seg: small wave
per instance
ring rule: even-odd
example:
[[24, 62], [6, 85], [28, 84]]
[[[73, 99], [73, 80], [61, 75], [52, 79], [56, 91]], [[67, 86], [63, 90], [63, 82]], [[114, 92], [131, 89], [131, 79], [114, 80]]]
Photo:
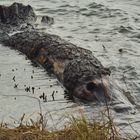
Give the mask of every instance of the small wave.
[[93, 2], [89, 4], [88, 7], [91, 8], [100, 8], [104, 7], [104, 5], [95, 3], [96, 2]]
[[63, 8], [79, 8], [79, 7], [75, 5], [65, 4], [58, 7]]
[[47, 8], [38, 8], [34, 10], [39, 11], [41, 12], [45, 10], [47, 10]]
[[100, 33], [102, 31], [100, 29], [96, 28], [92, 30], [87, 33]]
[[134, 34], [133, 36], [130, 37], [135, 38], [136, 38], [140, 39], [140, 33], [138, 33]]
[[86, 8], [80, 8], [80, 12], [85, 11], [89, 10]]
[[91, 3], [88, 5], [87, 4], [88, 9], [83, 10], [85, 11], [80, 11], [82, 15], [90, 17], [88, 16], [96, 16], [102, 18], [111, 18], [122, 17], [127, 13], [123, 13], [125, 12], [119, 9], [112, 9], [107, 7], [107, 6], [93, 2]]
[[68, 14], [69, 11], [65, 9], [61, 8], [60, 8], [53, 10], [51, 9], [47, 10], [47, 13], [54, 14], [58, 13], [56, 14], [60, 15], [63, 15]]
[[80, 14], [82, 14], [82, 15], [87, 17], [94, 16], [94, 15], [97, 16], [99, 14], [95, 11], [89, 11], [91, 12], [87, 11], [85, 14], [85, 12]]
[[115, 105], [113, 108], [117, 113], [121, 113], [131, 111], [133, 108], [131, 106], [124, 104], [117, 104], [119, 105]]
[[133, 28], [129, 26], [126, 27], [121, 25], [121, 26], [115, 29], [116, 31], [117, 29], [119, 33], [129, 33], [133, 31]]

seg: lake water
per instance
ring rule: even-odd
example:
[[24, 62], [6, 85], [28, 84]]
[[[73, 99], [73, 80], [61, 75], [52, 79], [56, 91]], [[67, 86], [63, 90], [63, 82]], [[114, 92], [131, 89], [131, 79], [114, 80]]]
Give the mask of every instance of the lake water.
[[[112, 72], [110, 79], [113, 84], [113, 92], [118, 96], [118, 102], [111, 104], [112, 116], [116, 125], [126, 133], [136, 135], [140, 134], [140, 61], [140, 1], [138, 0], [83, 0], [18, 0], [15, 2], [21, 2], [25, 4], [29, 4], [33, 6], [36, 14], [38, 15], [38, 28], [42, 31], [58, 35], [67, 40], [81, 47], [91, 50], [96, 57], [101, 61], [103, 65], [110, 68]], [[64, 122], [66, 114], [77, 114], [78, 111], [82, 111], [90, 118], [97, 115], [101, 111], [105, 109], [104, 105], [93, 103], [85, 104], [78, 101], [74, 102], [65, 98], [64, 89], [54, 76], [50, 76], [42, 67], [34, 67], [30, 61], [25, 59], [27, 58], [18, 52], [10, 49], [1, 45], [0, 48], [0, 120], [11, 124], [12, 126], [18, 123], [23, 114], [25, 113], [25, 121], [26, 119], [39, 117], [40, 110], [48, 121], [47, 123], [49, 127], [59, 127]], [[44, 14], [54, 18], [55, 23], [51, 26], [40, 24], [40, 19]], [[0, 4], [9, 5], [16, 0], [0, 0]], [[39, 98], [44, 92], [47, 97], [47, 102], [45, 102]], [[26, 92], [25, 89], [30, 86], [32, 92]], [[36, 88], [35, 89], [33, 94], [32, 87]], [[51, 96], [54, 91], [54, 98]]]

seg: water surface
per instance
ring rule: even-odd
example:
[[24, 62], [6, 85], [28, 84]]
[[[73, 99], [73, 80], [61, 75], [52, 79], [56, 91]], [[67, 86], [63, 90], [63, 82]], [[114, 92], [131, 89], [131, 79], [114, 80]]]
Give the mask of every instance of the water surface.
[[[139, 111], [140, 107], [140, 64], [139, 62], [140, 56], [140, 5], [139, 0], [116, 0], [62, 0], [19, 0], [16, 2], [22, 2], [25, 4], [32, 4], [39, 19], [44, 15], [47, 15], [54, 18], [55, 23], [51, 26], [41, 24], [36, 27], [43, 31], [58, 35], [67, 40], [81, 47], [91, 50], [96, 57], [101, 61], [104, 66], [111, 68], [112, 73], [110, 79], [113, 84], [113, 92], [118, 96], [118, 102], [111, 105], [112, 110], [112, 114], [118, 127], [123, 129], [125, 133], [131, 133], [135, 135], [140, 132], [140, 115]], [[36, 117], [40, 111], [38, 98], [40, 99], [42, 110], [46, 118], [51, 114], [53, 117], [53, 123], [59, 122], [63, 122], [64, 116], [67, 112], [75, 114], [79, 109], [84, 111], [89, 118], [98, 112], [104, 109], [104, 105], [92, 103], [88, 104], [70, 101], [65, 98], [64, 89], [56, 79], [55, 77], [49, 76], [43, 68], [39, 67], [34, 67], [30, 61], [25, 59], [25, 56], [15, 51], [0, 45], [0, 100], [1, 98], [0, 107], [0, 119], [9, 122], [13, 122], [14, 119], [19, 120], [23, 113], [27, 114], [27, 120], [29, 116]], [[0, 0], [0, 4], [9, 5], [16, 0]], [[33, 95], [32, 91], [27, 93], [24, 89], [29, 86], [35, 88], [35, 92]], [[48, 103], [38, 97], [44, 93], [46, 94]], [[52, 92], [55, 92], [55, 102], [52, 96]], [[48, 120], [48, 125], [51, 126], [52, 122]], [[14, 88], [15, 84], [18, 84], [18, 88]], [[135, 131], [133, 131], [131, 127], [134, 127]], [[15, 81], [12, 79], [15, 75]], [[38, 24], [41, 23], [38, 19]]]

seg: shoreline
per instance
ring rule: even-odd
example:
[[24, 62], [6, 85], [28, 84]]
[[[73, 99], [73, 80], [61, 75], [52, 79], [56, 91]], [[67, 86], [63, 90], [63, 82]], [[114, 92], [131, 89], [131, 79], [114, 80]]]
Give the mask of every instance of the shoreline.
[[[69, 118], [69, 122], [68, 120], [67, 125], [64, 125], [64, 128], [59, 130], [50, 131], [43, 127], [43, 118], [42, 118], [37, 122], [32, 122], [31, 126], [27, 124], [25, 125], [21, 123], [18, 127], [14, 128], [7, 128], [1, 124], [0, 131], [0, 140], [95, 140], [120, 140], [132, 140], [134, 139], [126, 138], [120, 135], [118, 131], [110, 117], [108, 117], [108, 120], [103, 122], [90, 121], [90, 122], [86, 120], [85, 116], [81, 114], [81, 115], [77, 117], [71, 116]], [[23, 117], [20, 119], [24, 119], [24, 115]]]

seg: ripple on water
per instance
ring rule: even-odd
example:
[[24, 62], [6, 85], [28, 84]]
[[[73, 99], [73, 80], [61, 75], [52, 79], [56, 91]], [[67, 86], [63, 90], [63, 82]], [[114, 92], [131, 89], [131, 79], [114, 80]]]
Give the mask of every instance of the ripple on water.
[[124, 13], [124, 12], [119, 9], [113, 9], [109, 8], [104, 5], [93, 2], [91, 3], [87, 6], [88, 8], [87, 12], [85, 13], [83, 13], [83, 15], [88, 16], [94, 16], [92, 15], [97, 16], [101, 18], [113, 18], [114, 16], [114, 18], [122, 16], [120, 17], [122, 17]]
[[120, 26], [117, 30], [119, 31], [117, 32], [124, 33], [129, 33], [133, 32], [133, 28], [129, 26], [128, 27]]

